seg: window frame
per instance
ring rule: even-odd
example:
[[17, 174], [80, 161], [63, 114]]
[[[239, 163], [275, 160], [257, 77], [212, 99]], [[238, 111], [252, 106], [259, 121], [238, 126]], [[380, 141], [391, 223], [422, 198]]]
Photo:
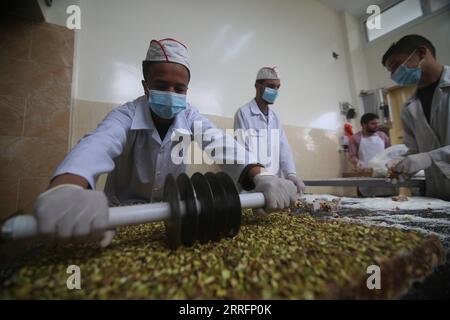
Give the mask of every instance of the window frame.
[[[360, 19], [360, 25], [361, 27], [365, 45], [366, 47], [378, 41], [381, 41], [399, 32], [424, 21], [430, 18], [440, 14], [450, 9], [450, 3], [439, 9], [433, 12], [431, 10], [431, 3], [426, 0], [420, 0], [420, 3], [422, 11], [422, 15], [382, 35], [377, 38], [370, 41], [368, 31], [366, 24], [367, 21], [370, 16], [369, 14], [364, 14]], [[403, 2], [409, 0], [389, 0], [379, 5], [381, 12], [380, 14], [390, 9]]]

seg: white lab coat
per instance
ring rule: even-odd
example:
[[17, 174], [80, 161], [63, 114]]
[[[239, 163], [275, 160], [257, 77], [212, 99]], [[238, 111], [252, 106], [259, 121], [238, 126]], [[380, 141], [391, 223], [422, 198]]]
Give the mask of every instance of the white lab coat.
[[[278, 166], [273, 166], [273, 163], [264, 161], [265, 160], [272, 160], [270, 159], [262, 159], [258, 150], [255, 150], [250, 147], [246, 139], [245, 147], [251, 151], [253, 155], [257, 158], [257, 162], [263, 165], [279, 177], [285, 178], [290, 174], [297, 174], [296, 168], [289, 143], [280, 121], [271, 108], [269, 108], [268, 116], [267, 117], [262, 113], [257, 104], [255, 98], [252, 101], [238, 109], [234, 117], [234, 130], [242, 129], [243, 130], [255, 129], [255, 133], [258, 137], [263, 130], [267, 130], [267, 138], [265, 136], [262, 140], [266, 139], [268, 146], [268, 155], [273, 159], [272, 162], [277, 160]], [[273, 129], [279, 129], [279, 141], [272, 141], [270, 131]], [[270, 150], [274, 143], [278, 143], [278, 148], [273, 148], [273, 150], [278, 150], [278, 155], [273, 155], [271, 154]], [[278, 159], [273, 158], [277, 156]]]
[[[175, 164], [172, 160], [171, 155], [172, 149], [178, 142], [171, 141], [171, 135], [178, 133], [185, 133], [190, 139], [194, 134], [201, 135], [208, 129], [216, 130], [223, 138], [210, 141], [203, 141], [200, 147], [209, 154], [217, 148], [241, 148], [231, 136], [224, 135], [222, 130], [217, 129], [208, 119], [200, 114], [197, 109], [189, 105], [187, 109], [178, 114], [162, 142], [154, 124], [150, 112], [146, 96], [142, 96], [111, 111], [95, 130], [87, 134], [70, 152], [56, 170], [52, 177], [66, 173], [82, 176], [88, 181], [91, 188], [95, 188], [95, 182], [100, 174], [109, 173], [105, 188], [105, 193], [109, 199], [111, 204], [151, 201], [161, 201], [166, 174], [177, 175], [186, 171], [186, 164]], [[236, 181], [246, 165], [241, 158], [237, 164], [224, 164], [220, 166]], [[235, 156], [227, 158], [227, 152], [217, 152], [212, 159], [218, 163], [229, 163], [235, 160]], [[194, 121], [200, 121], [203, 129], [197, 133], [194, 129]]]
[[450, 201], [450, 66], [445, 66], [439, 83], [433, 96], [430, 123], [426, 119], [420, 102], [415, 93], [405, 105], [401, 113], [401, 117], [404, 129], [404, 143], [409, 149], [407, 154], [412, 154], [428, 152], [432, 159], [432, 166], [425, 170], [426, 184], [426, 195], [432, 197], [440, 198], [444, 200]]

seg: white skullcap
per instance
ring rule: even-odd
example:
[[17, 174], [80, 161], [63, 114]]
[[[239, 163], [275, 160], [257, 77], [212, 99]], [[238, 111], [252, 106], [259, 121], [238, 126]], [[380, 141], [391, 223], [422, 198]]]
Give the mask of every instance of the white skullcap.
[[180, 64], [186, 67], [190, 71], [189, 55], [186, 46], [180, 42], [174, 39], [163, 39], [161, 40], [152, 40], [148, 49], [145, 61], [160, 62], [171, 62]]
[[256, 80], [280, 80], [279, 73], [277, 67], [262, 67], [258, 72]]

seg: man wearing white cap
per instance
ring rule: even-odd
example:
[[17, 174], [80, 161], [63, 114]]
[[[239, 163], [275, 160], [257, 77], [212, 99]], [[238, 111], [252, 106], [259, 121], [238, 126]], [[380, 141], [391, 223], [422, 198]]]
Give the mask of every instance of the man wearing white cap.
[[[250, 102], [239, 109], [236, 113], [234, 119], [234, 130], [242, 130], [237, 135], [241, 140], [247, 139], [244, 145], [258, 155], [258, 162], [266, 166], [266, 168], [278, 177], [285, 178], [293, 182], [297, 188], [297, 193], [302, 194], [305, 190], [305, 186], [301, 179], [298, 177], [290, 146], [280, 121], [274, 111], [269, 106], [274, 104], [279, 92], [281, 82], [278, 71], [276, 67], [265, 67], [260, 69], [257, 75], [255, 84], [256, 92], [256, 97]], [[255, 150], [256, 143], [252, 143], [252, 139], [247, 135], [258, 137], [253, 141], [257, 140], [259, 150]], [[261, 145], [268, 145], [268, 149], [261, 152]], [[242, 133], [247, 132], [246, 136]]]
[[[208, 129], [219, 130], [195, 108], [185, 101], [191, 73], [187, 48], [183, 44], [173, 39], [164, 39], [159, 41], [151, 41], [146, 58], [143, 62], [143, 84], [144, 95], [111, 111], [95, 130], [86, 135], [70, 152], [56, 170], [51, 179], [49, 189], [38, 197], [34, 209], [40, 231], [48, 236], [58, 238], [71, 238], [92, 235], [103, 236], [102, 246], [108, 245], [112, 238], [112, 232], [104, 233], [108, 220], [108, 202], [113, 204], [157, 201], [161, 201], [163, 184], [167, 174], [178, 175], [186, 170], [186, 164], [176, 164], [171, 157], [172, 150], [178, 142], [170, 138], [182, 131], [192, 138], [195, 133], [194, 122], [202, 124], [202, 137]], [[279, 209], [289, 206], [295, 199], [295, 186], [289, 181], [262, 174], [265, 169], [259, 164], [237, 164], [232, 158], [232, 164], [222, 166], [246, 190], [251, 189], [265, 193], [266, 209]], [[206, 151], [219, 148], [243, 148], [234, 143], [234, 138], [221, 134], [224, 139], [202, 142], [201, 148]], [[103, 173], [109, 173], [104, 192], [95, 191], [96, 178]], [[218, 163], [229, 163], [226, 155], [230, 153], [215, 154], [214, 160], [222, 160]]]

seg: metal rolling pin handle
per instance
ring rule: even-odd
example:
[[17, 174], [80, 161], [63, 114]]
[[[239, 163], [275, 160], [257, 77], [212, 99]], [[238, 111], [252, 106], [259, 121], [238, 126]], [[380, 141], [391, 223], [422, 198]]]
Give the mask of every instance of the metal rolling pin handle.
[[[109, 221], [107, 229], [113, 229], [117, 227], [162, 221], [169, 220], [171, 216], [170, 202], [160, 202], [158, 203], [118, 207], [113, 207], [109, 209]], [[37, 221], [34, 215], [20, 215], [7, 220], [4, 224], [1, 230], [1, 238], [5, 240], [13, 240], [36, 237], [39, 236]], [[243, 208], [259, 208], [264, 207], [265, 201], [263, 193], [244, 193], [239, 195], [241, 206]], [[185, 201], [180, 201], [180, 205], [181, 217], [186, 213]], [[201, 209], [200, 201], [196, 200], [198, 210]]]

